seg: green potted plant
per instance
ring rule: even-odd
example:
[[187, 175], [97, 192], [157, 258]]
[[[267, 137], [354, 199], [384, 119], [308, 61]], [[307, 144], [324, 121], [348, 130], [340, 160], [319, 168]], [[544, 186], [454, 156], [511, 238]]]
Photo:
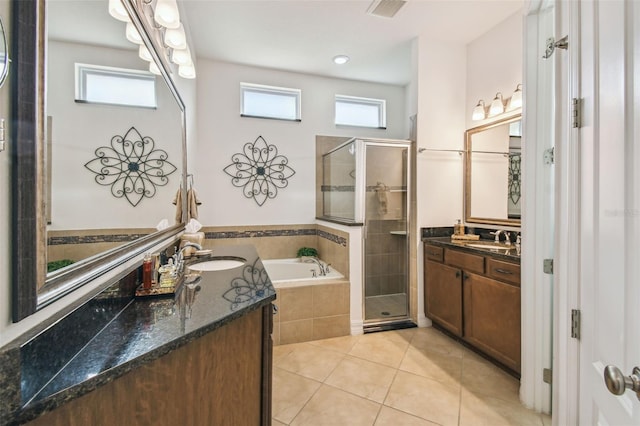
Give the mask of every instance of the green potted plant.
[[307, 258], [318, 258], [318, 252], [315, 248], [307, 247], [300, 247], [297, 252], [297, 257], [301, 260], [299, 261], [304, 262], [306, 257]]

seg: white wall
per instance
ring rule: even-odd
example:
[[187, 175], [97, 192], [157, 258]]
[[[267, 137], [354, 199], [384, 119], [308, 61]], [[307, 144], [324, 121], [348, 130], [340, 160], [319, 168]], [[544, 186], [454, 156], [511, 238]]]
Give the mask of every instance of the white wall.
[[517, 85], [523, 82], [523, 17], [522, 12], [518, 11], [480, 37], [468, 44], [467, 48], [466, 89], [466, 103], [465, 116], [467, 128], [477, 127], [482, 124], [493, 121], [498, 117], [481, 121], [471, 121], [472, 110], [480, 99], [485, 100], [486, 106], [490, 104], [497, 92], [501, 92], [506, 100], [515, 90]]
[[[48, 47], [49, 63], [47, 69], [47, 115], [52, 117], [52, 222], [48, 230], [154, 227], [163, 218], [169, 219], [172, 224], [176, 209], [171, 203], [179, 186], [182, 154], [181, 114], [176, 102], [161, 78], [157, 78], [156, 92], [158, 108], [154, 109], [79, 103], [74, 102], [74, 64], [79, 63], [145, 70], [148, 63], [139, 59], [136, 50], [116, 49], [72, 43], [50, 41]], [[156, 194], [149, 198], [145, 197], [134, 207], [123, 197], [118, 199], [111, 194], [111, 186], [100, 186], [95, 180], [96, 174], [86, 169], [83, 164], [96, 158], [95, 150], [99, 147], [111, 147], [111, 139], [116, 135], [124, 136], [131, 127], [135, 127], [143, 137], [151, 137], [155, 142], [154, 148], [166, 151], [168, 160], [178, 169], [167, 177], [169, 182], [164, 186], [155, 186]], [[147, 182], [146, 189], [153, 187]]]
[[[197, 66], [198, 118], [198, 134], [197, 157], [191, 161], [190, 171], [195, 170], [195, 184], [203, 204], [200, 208], [200, 221], [205, 225], [239, 225], [312, 223], [315, 219], [315, 135], [342, 136], [353, 136], [394, 139], [407, 138], [407, 119], [404, 87], [360, 82], [245, 66], [200, 59]], [[253, 143], [258, 136], [277, 147], [279, 154], [286, 156], [295, 173], [289, 180], [288, 188], [279, 189], [276, 199], [268, 199], [261, 208], [252, 199], [244, 198], [240, 188], [232, 186], [231, 177], [222, 171], [231, 161], [232, 155], [241, 151], [245, 143]], [[298, 122], [240, 117], [240, 97], [239, 86], [241, 82], [302, 89], [302, 121]], [[334, 98], [335, 94], [387, 99], [387, 130], [334, 126]]]

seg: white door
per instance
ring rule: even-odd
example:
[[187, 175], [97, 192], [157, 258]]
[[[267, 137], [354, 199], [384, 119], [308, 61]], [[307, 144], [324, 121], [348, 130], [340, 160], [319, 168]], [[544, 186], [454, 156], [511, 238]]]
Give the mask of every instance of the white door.
[[634, 392], [627, 390], [622, 396], [615, 396], [607, 390], [603, 378], [605, 365], [615, 365], [628, 377], [635, 366], [640, 367], [640, 2], [636, 0], [579, 1], [579, 38], [569, 41], [569, 47], [578, 50], [577, 68], [579, 72], [577, 92], [583, 100], [583, 123], [579, 131], [577, 180], [574, 187], [577, 191], [578, 245], [576, 251], [578, 276], [573, 284], [579, 283], [578, 299], [582, 322], [579, 350], [579, 377], [576, 391], [578, 396], [578, 425], [640, 425], [640, 402]]

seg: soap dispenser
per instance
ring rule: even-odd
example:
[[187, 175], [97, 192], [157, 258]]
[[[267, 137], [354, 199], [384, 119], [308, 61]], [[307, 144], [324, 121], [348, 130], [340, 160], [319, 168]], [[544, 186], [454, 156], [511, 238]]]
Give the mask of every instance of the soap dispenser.
[[460, 219], [459, 218], [456, 224], [454, 224], [454, 235], [464, 235], [465, 231], [465, 228]]

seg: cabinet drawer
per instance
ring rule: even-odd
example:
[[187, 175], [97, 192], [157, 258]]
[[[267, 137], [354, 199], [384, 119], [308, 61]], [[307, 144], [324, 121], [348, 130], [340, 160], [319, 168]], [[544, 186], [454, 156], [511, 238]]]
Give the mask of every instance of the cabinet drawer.
[[490, 258], [487, 258], [487, 275], [498, 280], [503, 281], [517, 285], [519, 288], [521, 280], [521, 272], [520, 265], [514, 263], [506, 262]]
[[443, 249], [444, 248], [431, 245], [425, 244], [424, 249], [424, 254], [426, 258], [426, 259], [434, 261], [441, 262], [443, 261]]
[[444, 260], [446, 264], [459, 267], [467, 271], [483, 274], [484, 272], [484, 257], [463, 252], [462, 251], [445, 249], [444, 252]]

